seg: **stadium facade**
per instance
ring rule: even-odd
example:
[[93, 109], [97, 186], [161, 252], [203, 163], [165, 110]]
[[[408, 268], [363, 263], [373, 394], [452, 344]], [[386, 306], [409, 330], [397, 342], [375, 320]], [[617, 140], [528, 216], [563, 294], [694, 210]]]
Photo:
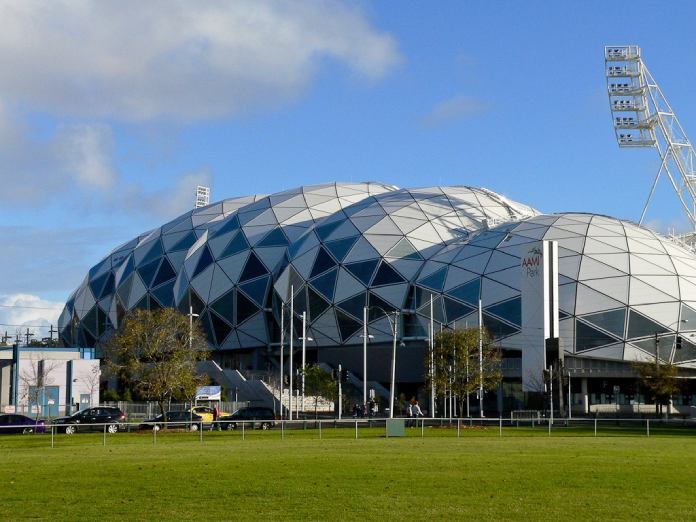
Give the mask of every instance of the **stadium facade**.
[[[480, 319], [503, 350], [504, 383], [488, 400], [487, 408], [506, 410], [523, 407], [534, 378], [529, 372], [545, 339], [531, 309], [539, 306], [522, 277], [525, 256], [551, 241], [556, 255], [552, 295], [555, 333], [570, 383], [573, 406], [586, 412], [590, 404], [625, 404], [641, 401], [630, 362], [648, 360], [676, 363], [685, 377], [696, 373], [696, 345], [690, 338], [696, 331], [696, 255], [672, 241], [633, 223], [601, 215], [570, 213], [546, 215], [486, 189], [462, 186], [404, 189], [374, 182], [366, 183], [334, 183], [301, 187], [270, 195], [230, 199], [195, 210], [116, 248], [94, 266], [66, 303], [58, 325], [65, 345], [93, 346], [132, 309], [170, 307], [197, 314], [209, 339], [215, 361], [222, 367], [278, 373], [281, 311], [285, 312], [285, 344], [289, 335], [288, 303], [293, 295], [295, 336], [300, 336], [302, 313], [306, 316], [308, 360], [347, 367], [362, 380], [363, 309], [369, 307], [368, 325], [370, 340], [367, 379], [376, 386], [389, 380], [392, 328], [387, 314], [398, 310], [397, 382], [409, 395], [422, 386], [429, 325], [438, 329], [478, 326]], [[688, 386], [676, 403], [690, 405]]]

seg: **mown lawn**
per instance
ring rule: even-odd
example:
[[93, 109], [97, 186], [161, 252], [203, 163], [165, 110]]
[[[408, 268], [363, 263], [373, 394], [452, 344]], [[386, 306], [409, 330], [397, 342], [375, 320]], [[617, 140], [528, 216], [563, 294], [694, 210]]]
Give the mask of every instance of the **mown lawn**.
[[423, 439], [419, 428], [409, 428], [407, 438], [383, 438], [384, 428], [361, 429], [357, 441], [352, 429], [323, 429], [321, 441], [316, 430], [286, 431], [282, 440], [279, 430], [246, 432], [244, 441], [240, 432], [205, 433], [201, 444], [198, 433], [160, 433], [154, 445], [152, 434], [122, 433], [108, 436], [104, 447], [102, 434], [58, 435], [51, 449], [49, 435], [0, 436], [0, 521], [24, 518], [131, 520], [149, 519], [384, 520], [467, 519], [496, 520], [696, 520], [694, 489], [696, 482], [696, 439], [691, 429], [652, 430], [648, 438], [637, 428], [632, 431], [605, 426], [596, 439], [588, 428], [554, 429], [552, 438], [541, 428], [506, 428], [500, 438], [497, 426], [483, 430], [462, 429], [458, 439], [455, 430], [425, 427]]

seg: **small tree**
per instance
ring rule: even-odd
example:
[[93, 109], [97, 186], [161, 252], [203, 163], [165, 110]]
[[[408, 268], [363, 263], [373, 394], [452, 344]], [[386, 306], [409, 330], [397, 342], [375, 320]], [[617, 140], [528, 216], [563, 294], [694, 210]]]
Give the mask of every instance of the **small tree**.
[[634, 362], [633, 367], [639, 377], [641, 383], [648, 393], [651, 399], [655, 400], [656, 414], [658, 417], [662, 412], [662, 406], [669, 403], [671, 397], [679, 391], [677, 375], [677, 367], [672, 364], [664, 364], [644, 362]]
[[320, 396], [332, 401], [336, 399], [336, 382], [331, 373], [324, 370], [318, 365], [309, 365], [304, 368], [305, 385], [305, 389], [308, 394], [314, 396], [315, 418], [318, 416], [318, 400]]
[[[436, 396], [444, 398], [447, 390], [451, 390], [452, 394], [460, 400], [462, 409], [467, 397], [478, 390], [481, 384], [484, 391], [489, 391], [497, 388], [502, 379], [502, 372], [500, 366], [500, 351], [494, 346], [492, 337], [485, 328], [481, 331], [477, 328], [469, 328], [461, 330], [448, 330], [438, 333], [434, 339], [433, 355], [434, 377], [430, 370], [430, 351], [426, 352], [424, 365], [426, 369], [425, 379], [428, 388], [433, 382]], [[479, 353], [483, 362], [479, 363]]]
[[173, 399], [188, 399], [195, 395], [195, 388], [206, 382], [205, 376], [196, 373], [196, 363], [207, 358], [209, 353], [205, 335], [196, 321], [190, 329], [188, 318], [172, 308], [165, 308], [154, 311], [144, 310], [136, 310], [128, 315], [114, 335], [104, 345], [104, 355], [105, 366], [108, 372], [119, 377], [122, 382], [145, 398], [157, 402], [163, 415], [164, 405]]
[[[39, 361], [32, 357], [29, 361], [29, 366], [22, 365], [22, 370], [19, 374], [19, 379], [23, 398], [26, 398], [28, 405], [44, 406], [42, 399], [45, 397], [46, 387], [53, 384], [54, 380], [51, 375], [58, 365], [56, 361], [45, 360]], [[38, 418], [40, 412], [38, 407], [36, 413], [36, 418]]]

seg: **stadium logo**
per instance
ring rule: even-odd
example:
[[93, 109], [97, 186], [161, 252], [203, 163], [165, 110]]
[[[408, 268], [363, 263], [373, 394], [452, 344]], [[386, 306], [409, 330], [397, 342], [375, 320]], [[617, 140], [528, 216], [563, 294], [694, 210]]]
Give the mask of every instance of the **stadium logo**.
[[542, 263], [543, 251], [538, 247], [534, 247], [528, 251], [528, 252], [522, 259], [522, 268], [523, 272], [527, 277], [532, 278], [536, 277], [540, 274], [540, 270]]

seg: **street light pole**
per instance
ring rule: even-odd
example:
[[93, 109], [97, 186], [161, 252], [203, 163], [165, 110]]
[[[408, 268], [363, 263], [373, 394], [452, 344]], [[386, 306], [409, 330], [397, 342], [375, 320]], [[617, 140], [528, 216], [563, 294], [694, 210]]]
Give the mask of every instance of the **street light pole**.
[[394, 310], [393, 335], [393, 345], [391, 365], [391, 377], [390, 400], [390, 420], [394, 415], [394, 405], [395, 383], [395, 372], [396, 352], [398, 328], [398, 311]]
[[289, 420], [292, 420], [293, 416], [293, 373], [294, 369], [293, 364], [294, 338], [294, 285], [291, 285], [290, 306], [290, 331], [289, 354]]
[[281, 302], [281, 322], [280, 345], [280, 410], [280, 418], [283, 419], [283, 409], [282, 411], [284, 392], [284, 332], [284, 302]]
[[192, 350], [193, 324], [193, 317], [199, 317], [199, 314], [194, 314], [192, 305], [190, 305], [189, 310], [189, 315], [188, 313], [189, 319], [189, 350]]
[[306, 359], [306, 311], [302, 311], [302, 353], [301, 386], [301, 408], [304, 415], [305, 409], [305, 381]]
[[482, 357], [483, 344], [482, 327], [483, 329], [482, 318], [482, 302], [479, 298], [478, 307], [479, 330], [478, 335], [479, 333], [479, 407], [480, 417], [484, 418], [483, 403], [483, 355]]
[[429, 357], [431, 385], [430, 410], [431, 418], [435, 419], [435, 374], [434, 351], [434, 320], [433, 295], [431, 292], [430, 301], [430, 325], [429, 330], [430, 357]]
[[368, 337], [367, 328], [368, 308], [364, 306], [363, 313], [363, 377], [363, 405], [367, 404], [367, 347]]

